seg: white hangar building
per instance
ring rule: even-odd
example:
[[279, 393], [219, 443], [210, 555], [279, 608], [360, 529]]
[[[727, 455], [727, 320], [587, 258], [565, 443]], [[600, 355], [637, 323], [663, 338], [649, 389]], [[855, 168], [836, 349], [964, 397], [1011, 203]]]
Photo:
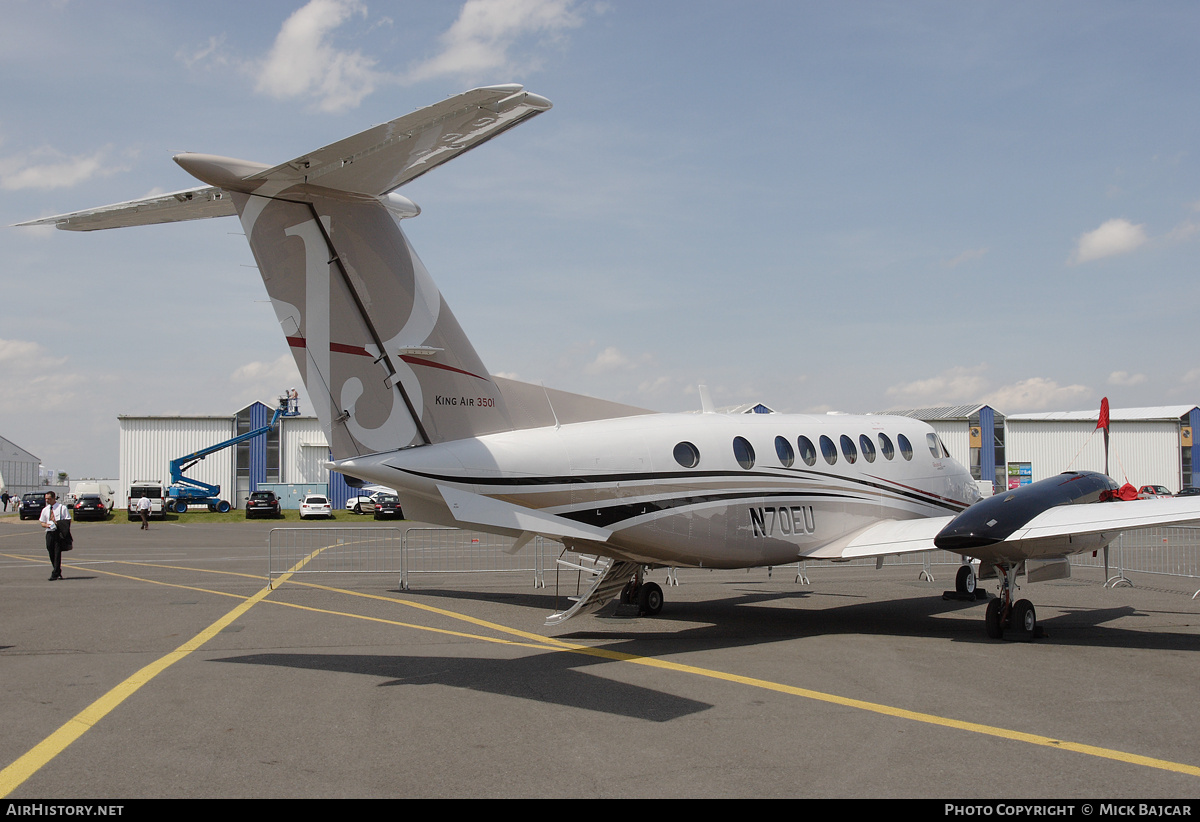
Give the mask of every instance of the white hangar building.
[[[243, 508], [250, 493], [261, 484], [324, 485], [335, 507], [342, 507], [352, 492], [342, 476], [323, 467], [331, 458], [328, 445], [317, 418], [309, 416], [280, 417], [275, 428], [260, 436], [210, 454], [184, 472], [186, 477], [221, 486], [221, 498], [227, 500], [236, 508]], [[170, 486], [170, 461], [268, 425], [275, 408], [256, 402], [230, 416], [149, 416], [119, 415], [120, 428], [118, 507], [125, 507], [130, 485], [136, 481], [157, 481]]]
[[41, 460], [5, 438], [0, 437], [0, 490], [7, 490], [9, 494], [17, 497], [18, 501], [24, 494], [42, 490], [40, 479]]
[[[1099, 410], [1004, 415], [985, 404], [878, 412], [920, 419], [932, 425], [954, 458], [970, 468], [975, 479], [992, 479], [997, 492], [1013, 485], [1037, 481], [1068, 470], [1105, 471], [1103, 433], [1096, 430]], [[1192, 448], [1193, 431], [1200, 426], [1200, 408], [1191, 404], [1144, 408], [1110, 409], [1109, 475], [1120, 483], [1164, 485], [1173, 492], [1200, 484], [1200, 476], [1193, 475]]]

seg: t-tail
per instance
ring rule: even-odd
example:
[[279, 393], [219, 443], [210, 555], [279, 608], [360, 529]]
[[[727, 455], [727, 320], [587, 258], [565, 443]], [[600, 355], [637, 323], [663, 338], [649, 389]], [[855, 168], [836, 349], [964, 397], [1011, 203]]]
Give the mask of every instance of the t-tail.
[[[550, 392], [490, 376], [400, 227], [400, 220], [420, 214], [418, 206], [393, 191], [424, 173], [551, 107], [550, 102], [513, 84], [472, 90], [273, 167], [231, 158], [189, 153], [175, 156], [176, 163], [209, 186], [35, 221], [77, 231], [238, 214], [278, 319], [336, 459], [547, 424], [557, 419]], [[574, 419], [620, 416], [641, 410], [605, 403], [573, 413]], [[557, 400], [565, 408], [576, 405], [566, 394]]]

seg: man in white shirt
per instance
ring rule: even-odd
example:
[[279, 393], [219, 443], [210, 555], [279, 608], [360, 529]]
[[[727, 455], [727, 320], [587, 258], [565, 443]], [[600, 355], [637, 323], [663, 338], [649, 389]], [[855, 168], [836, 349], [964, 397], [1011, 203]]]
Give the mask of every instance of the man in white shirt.
[[148, 521], [151, 508], [151, 502], [149, 496], [143, 496], [138, 500], [137, 509], [141, 518], [142, 523], [140, 527], [141, 530], [148, 530]]
[[65, 505], [56, 502], [56, 494], [48, 491], [45, 496], [46, 505], [42, 510], [40, 517], [40, 523], [46, 531], [46, 545], [52, 566], [52, 573], [48, 580], [53, 581], [62, 579], [61, 566], [62, 541], [70, 539], [70, 511]]

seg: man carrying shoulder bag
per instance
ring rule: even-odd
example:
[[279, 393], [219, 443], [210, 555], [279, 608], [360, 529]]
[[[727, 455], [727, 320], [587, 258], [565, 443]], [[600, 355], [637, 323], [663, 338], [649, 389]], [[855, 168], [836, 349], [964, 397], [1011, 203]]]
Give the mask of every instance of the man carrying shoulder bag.
[[71, 550], [73, 543], [70, 530], [71, 522], [70, 508], [56, 501], [56, 493], [46, 492], [46, 505], [41, 512], [40, 523], [46, 530], [46, 546], [52, 566], [50, 581], [62, 579], [61, 566], [61, 552]]

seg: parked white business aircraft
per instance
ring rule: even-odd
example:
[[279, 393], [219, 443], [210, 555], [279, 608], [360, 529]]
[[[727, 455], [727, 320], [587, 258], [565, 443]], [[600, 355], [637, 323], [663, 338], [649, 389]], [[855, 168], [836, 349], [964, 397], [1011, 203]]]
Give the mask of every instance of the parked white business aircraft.
[[[1029, 600], [1012, 601], [1019, 572], [1030, 581], [1068, 576], [1067, 554], [1106, 547], [1121, 529], [1200, 518], [1200, 498], [1088, 505], [1116, 485], [1105, 475], [1074, 472], [981, 502], [969, 472], [954, 460], [929, 426], [909, 418], [885, 416], [742, 414], [664, 414], [490, 376], [399, 226], [420, 209], [394, 189], [552, 106], [515, 84], [475, 89], [276, 166], [188, 152], [173, 159], [207, 186], [24, 223], [81, 231], [230, 215], [239, 216], [278, 318], [330, 444], [337, 471], [397, 490], [405, 513], [414, 519], [513, 535], [520, 545], [540, 534], [597, 559], [591, 589], [570, 608], [549, 618], [552, 625], [621, 597], [653, 615], [662, 607], [662, 590], [642, 577], [646, 566], [733, 568], [786, 564], [804, 559], [845, 560], [943, 548], [980, 561], [983, 576], [998, 575], [1001, 595], [987, 607], [987, 633], [998, 637], [1009, 624], [1032, 637], [1037, 621]], [[973, 567], [963, 564], [958, 589], [974, 592]]]

